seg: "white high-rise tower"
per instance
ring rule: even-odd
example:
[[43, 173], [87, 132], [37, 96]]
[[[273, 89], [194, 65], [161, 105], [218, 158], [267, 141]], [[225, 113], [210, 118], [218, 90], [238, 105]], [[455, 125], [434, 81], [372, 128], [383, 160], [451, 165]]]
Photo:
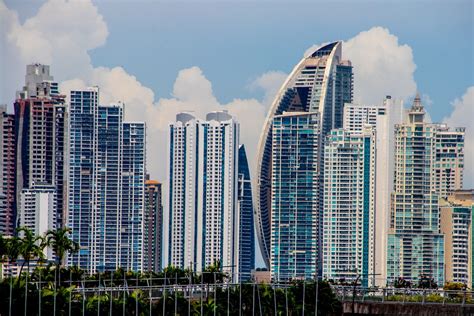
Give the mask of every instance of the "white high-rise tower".
[[168, 221], [167, 242], [165, 243], [166, 264], [184, 268], [190, 268], [199, 271], [210, 265], [219, 262], [224, 269], [236, 278], [237, 269], [239, 260], [239, 213], [237, 207], [237, 177], [239, 136], [239, 125], [233, 117], [225, 112], [211, 112], [206, 117], [205, 121], [196, 118], [190, 114], [184, 113], [177, 114], [176, 121], [170, 124], [169, 165], [169, 206], [165, 217]]

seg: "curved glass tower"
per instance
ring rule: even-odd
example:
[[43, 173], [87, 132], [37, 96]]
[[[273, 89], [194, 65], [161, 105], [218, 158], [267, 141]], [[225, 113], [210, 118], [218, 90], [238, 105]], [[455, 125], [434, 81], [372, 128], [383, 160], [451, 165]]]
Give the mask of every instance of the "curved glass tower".
[[[257, 156], [257, 175], [254, 195], [255, 199], [256, 217], [255, 216], [257, 234], [265, 263], [270, 268], [272, 212], [271, 208], [272, 196], [272, 126], [274, 118], [286, 112], [300, 112], [319, 113], [320, 142], [319, 151], [323, 153], [325, 135], [332, 129], [342, 127], [344, 103], [352, 102], [352, 66], [350, 62], [342, 60], [342, 42], [333, 42], [322, 47], [305, 57], [297, 64], [280, 89], [268, 113], [260, 138]], [[318, 193], [318, 204], [320, 209], [323, 202]], [[321, 181], [322, 177], [318, 169], [317, 183]], [[318, 224], [322, 214], [317, 210]], [[316, 183], [317, 191], [321, 192], [320, 185]], [[320, 160], [319, 167], [322, 163], [322, 155], [318, 154]], [[319, 226], [316, 234], [320, 234]], [[318, 243], [320, 249], [320, 237]]]

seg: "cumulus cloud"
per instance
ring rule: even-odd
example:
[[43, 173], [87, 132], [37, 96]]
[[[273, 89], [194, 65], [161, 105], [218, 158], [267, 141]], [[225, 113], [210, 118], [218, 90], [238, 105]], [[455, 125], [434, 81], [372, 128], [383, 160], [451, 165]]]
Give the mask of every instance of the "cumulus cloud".
[[254, 155], [260, 128], [264, 119], [267, 104], [273, 97], [286, 75], [280, 72], [269, 72], [256, 79], [252, 86], [257, 89], [264, 89], [264, 102], [253, 99], [236, 99], [226, 104], [220, 103], [214, 95], [211, 82], [207, 79], [200, 68], [196, 67], [181, 70], [178, 74], [170, 98], [155, 99], [154, 92], [121, 67], [93, 67], [88, 51], [105, 44], [108, 34], [108, 30], [103, 18], [91, 1], [81, 1], [49, 0], [38, 10], [37, 14], [21, 23], [16, 12], [8, 9], [4, 3], [0, 1], [0, 13], [2, 26], [1, 47], [6, 57], [8, 67], [1, 75], [14, 74], [7, 78], [1, 77], [2, 102], [11, 104], [15, 93], [23, 84], [23, 80], [25, 65], [34, 62], [50, 64], [52, 73], [60, 83], [60, 90], [67, 95], [71, 89], [80, 89], [94, 85], [99, 86], [101, 104], [107, 104], [121, 101], [125, 103], [125, 120], [146, 121], [148, 130], [148, 167], [154, 177], [165, 180], [166, 135], [169, 123], [175, 119], [176, 112], [189, 111], [202, 118], [210, 111], [226, 109], [241, 122], [241, 139], [248, 147], [249, 155]]
[[263, 102], [266, 105], [270, 105], [278, 91], [286, 79], [289, 74], [279, 71], [270, 71], [263, 74], [253, 81], [250, 85], [250, 89], [254, 90], [257, 89], [261, 89], [265, 92]]
[[464, 188], [474, 188], [474, 120], [473, 122], [474, 114], [474, 86], [470, 86], [466, 91], [462, 97], [455, 99], [452, 103], [453, 110], [450, 116], [444, 118], [444, 122], [453, 127], [466, 127], [465, 143], [464, 184]]
[[416, 68], [411, 47], [405, 44], [399, 44], [398, 38], [394, 35], [390, 33], [388, 29], [380, 27], [375, 27], [363, 32], [343, 43], [343, 56], [351, 61], [354, 67], [354, 96], [356, 101], [371, 104], [379, 103], [385, 95], [390, 95], [405, 99], [416, 94], [416, 83], [414, 79], [414, 72]]
[[[347, 41], [343, 41], [342, 53], [344, 59], [348, 59], [352, 62], [354, 75], [354, 98], [356, 102], [368, 104], [373, 104], [380, 103], [383, 99], [385, 95], [391, 95], [403, 99], [414, 96], [416, 92], [416, 83], [414, 79], [414, 73], [416, 68], [411, 47], [405, 44], [400, 44], [397, 37], [390, 33], [388, 29], [380, 27], [373, 27], [367, 31], [363, 31]], [[316, 44], [307, 49], [304, 56], [308, 55], [329, 42], [320, 44]]]
[[13, 100], [15, 91], [22, 87], [25, 65], [34, 62], [50, 64], [56, 75], [56, 79], [60, 81], [77, 77], [88, 77], [93, 69], [88, 51], [98, 47], [104, 44], [108, 35], [108, 30], [103, 18], [98, 12], [97, 8], [89, 1], [74, 0], [70, 1], [60, 0], [50, 0], [41, 6], [36, 15], [28, 19], [22, 25], [16, 12], [8, 9], [4, 3], [0, 1], [0, 18], [1, 22], [0, 42], [2, 54], [7, 62], [3, 63], [5, 67], [0, 80], [2, 102], [9, 103]]

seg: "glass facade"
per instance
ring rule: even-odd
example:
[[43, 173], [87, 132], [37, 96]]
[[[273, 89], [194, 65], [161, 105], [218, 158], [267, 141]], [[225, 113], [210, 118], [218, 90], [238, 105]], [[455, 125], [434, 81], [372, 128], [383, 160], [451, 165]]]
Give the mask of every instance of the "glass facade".
[[255, 257], [254, 222], [253, 205], [250, 172], [244, 145], [240, 145], [239, 149], [238, 166], [238, 198], [240, 222], [239, 230], [239, 270], [240, 274], [239, 277], [240, 281], [246, 281], [251, 279], [251, 271], [254, 267]]
[[323, 244], [323, 277], [337, 281], [341, 279], [348, 281], [361, 277], [362, 286], [374, 285], [375, 213], [375, 128], [367, 127], [360, 132], [341, 129], [335, 129], [331, 131], [327, 138], [325, 149], [324, 195]]
[[388, 235], [387, 280], [389, 284], [401, 277], [416, 284], [421, 276], [432, 277], [438, 285], [444, 285], [444, 236], [440, 231], [439, 197], [438, 192], [434, 189], [436, 180], [433, 174], [433, 168], [436, 162], [436, 142], [438, 125], [423, 122], [425, 113], [419, 97], [417, 97], [408, 113], [408, 121], [395, 127], [395, 165], [394, 188], [391, 198], [391, 215], [390, 230]]
[[272, 279], [276, 281], [285, 281], [297, 279], [310, 279], [315, 277], [317, 273], [318, 245], [317, 235], [318, 213], [318, 161], [320, 129], [319, 113], [296, 113], [288, 112], [274, 117], [272, 132], [272, 173], [271, 182], [272, 186], [271, 203], [272, 212], [271, 223], [271, 269]]
[[[272, 233], [271, 222], [273, 216], [271, 206], [272, 185], [271, 181], [272, 173], [272, 126], [273, 118], [285, 112], [312, 112], [319, 113], [321, 137], [322, 142], [325, 136], [331, 129], [342, 127], [344, 104], [352, 101], [353, 85], [352, 67], [350, 62], [342, 60], [342, 42], [334, 42], [318, 49], [311, 54], [303, 58], [295, 67], [285, 83], [279, 91], [272, 105], [261, 134], [257, 157], [257, 185], [254, 189], [256, 202], [256, 230], [265, 263], [270, 265], [270, 241]], [[322, 169], [324, 156], [320, 154], [318, 181], [322, 181]], [[322, 192], [318, 192], [320, 197], [317, 209], [322, 210]], [[321, 240], [321, 231], [318, 226], [317, 238]], [[322, 221], [322, 212], [318, 211], [318, 220]]]
[[95, 204], [93, 204], [95, 191], [94, 180], [94, 175], [96, 171], [95, 154], [97, 152], [98, 116], [98, 88], [92, 88], [82, 91], [71, 91], [71, 98], [69, 121], [69, 149], [68, 210], [67, 227], [72, 229], [71, 238], [79, 244], [80, 250], [76, 253], [69, 256], [68, 261], [68, 265], [75, 265], [91, 273], [96, 271], [97, 261], [95, 254], [96, 250], [96, 233], [97, 217]]
[[71, 91], [71, 112], [69, 116], [69, 146], [70, 150], [69, 165], [69, 209], [67, 226], [72, 229], [71, 238], [80, 244], [81, 248], [77, 254], [70, 255], [68, 265], [76, 265], [90, 273], [97, 271], [114, 270], [120, 267], [126, 270], [140, 271], [143, 267], [143, 237], [145, 169], [146, 163], [146, 141], [145, 124], [140, 122], [134, 123], [123, 122], [123, 104], [98, 106], [98, 88], [90, 88], [83, 91]]

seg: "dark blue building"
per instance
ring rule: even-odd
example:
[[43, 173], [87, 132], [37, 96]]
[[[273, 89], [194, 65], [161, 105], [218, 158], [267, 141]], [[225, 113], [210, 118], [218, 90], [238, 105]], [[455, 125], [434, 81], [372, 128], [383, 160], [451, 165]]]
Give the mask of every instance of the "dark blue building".
[[254, 224], [253, 207], [252, 192], [250, 174], [246, 153], [244, 145], [240, 145], [239, 149], [238, 166], [238, 204], [240, 215], [240, 222], [239, 261], [240, 281], [245, 281], [250, 279], [251, 275], [251, 271], [254, 267], [255, 257]]

